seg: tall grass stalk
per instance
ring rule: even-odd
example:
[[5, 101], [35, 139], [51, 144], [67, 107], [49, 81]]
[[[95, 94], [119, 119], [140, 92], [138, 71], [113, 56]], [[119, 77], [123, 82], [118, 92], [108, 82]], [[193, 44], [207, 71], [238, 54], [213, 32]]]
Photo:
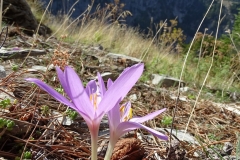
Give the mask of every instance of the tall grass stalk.
[[1, 0], [0, 9], [0, 32], [2, 29], [2, 12], [3, 4], [3, 0]]
[[237, 136], [238, 138], [236, 149], [236, 158], [237, 160], [240, 159], [240, 134], [239, 132]]
[[[69, 23], [69, 20], [71, 16], [74, 11], [74, 8], [73, 7], [80, 1], [78, 0], [71, 6], [71, 7], [66, 15], [66, 19], [65, 17], [64, 20], [55, 32], [56, 33], [54, 33], [49, 37], [48, 38], [46, 41], [47, 41], [58, 33], [63, 27], [64, 26], [65, 26], [68, 21]], [[81, 13], [80, 17], [82, 15]], [[64, 33], [63, 31], [62, 33]]]
[[[185, 58], [183, 64], [182, 69], [180, 75], [180, 79], [178, 87], [178, 98], [176, 102], [176, 106], [174, 108], [173, 115], [173, 119], [172, 123], [171, 130], [170, 134], [172, 135], [173, 124], [174, 124], [176, 112], [177, 111], [177, 107], [180, 95], [181, 80], [182, 80], [183, 75], [186, 65], [188, 57], [189, 57], [190, 51], [192, 47], [197, 34], [198, 33], [200, 28], [202, 25], [202, 24], [210, 10], [213, 4], [214, 0], [212, 0], [212, 1], [202, 20], [199, 25], [197, 30], [189, 47]], [[191, 113], [189, 119], [189, 120], [186, 126], [185, 133], [188, 131], [187, 130], [187, 129], [189, 125], [189, 123], [191, 119], [193, 112], [195, 108], [194, 108]], [[171, 135], [170, 137], [170, 142], [171, 140]], [[197, 102], [197, 98], [196, 101], [194, 102]], [[170, 154], [170, 153], [171, 152], [167, 153]], [[184, 135], [185, 136], [186, 134], [184, 134]]]
[[238, 50], [233, 40], [233, 38], [230, 32], [232, 31], [228, 30], [227, 32], [229, 35], [231, 41], [233, 45], [235, 50], [236, 50], [237, 54], [238, 58], [239, 56], [239, 62], [240, 60], [240, 55]]
[[196, 80], [196, 79], [198, 72], [200, 61], [200, 60], [202, 56], [202, 47], [206, 33], [206, 31], [209, 29], [205, 28], [204, 33], [202, 37], [200, 49], [198, 56], [198, 61], [196, 71], [194, 78], [195, 82]]
[[158, 34], [164, 26], [167, 20], [164, 21], [164, 22], [160, 27], [153, 38], [146, 51], [141, 54], [140, 59], [143, 61], [147, 54], [148, 54], [149, 50], [153, 43], [156, 38], [157, 38]]
[[215, 53], [216, 48], [216, 44], [218, 35], [219, 28], [221, 20], [222, 7], [223, 1], [224, 0], [221, 0], [220, 10], [219, 12], [218, 23], [215, 37], [214, 46], [212, 54], [211, 63], [207, 73], [202, 84], [200, 89], [196, 98], [196, 100], [193, 107], [189, 118], [185, 129], [185, 133], [186, 133], [190, 122], [192, 117], [193, 113], [194, 112], [197, 105], [198, 100], [201, 94], [203, 87], [204, 86], [209, 75], [213, 65]]
[[191, 49], [195, 40], [196, 36], [199, 31], [201, 26], [202, 26], [202, 22], [203, 23], [213, 4], [214, 0], [212, 0], [211, 4], [209, 5], [208, 9], [205, 14], [201, 22], [200, 23], [200, 24], [197, 29], [192, 41], [191, 42], [190, 46], [189, 47], [185, 58], [183, 64], [182, 69], [180, 75], [180, 79], [178, 89], [178, 96], [180, 93], [180, 86], [181, 88], [180, 83], [181, 85], [180, 81], [182, 80], [183, 75], [186, 65], [187, 60], [189, 56], [190, 52]]

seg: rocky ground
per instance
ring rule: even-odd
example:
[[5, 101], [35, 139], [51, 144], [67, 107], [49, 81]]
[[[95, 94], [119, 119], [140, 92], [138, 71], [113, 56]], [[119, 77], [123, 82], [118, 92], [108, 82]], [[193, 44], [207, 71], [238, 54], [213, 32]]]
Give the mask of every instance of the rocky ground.
[[[76, 70], [84, 83], [95, 78], [97, 71], [101, 73], [105, 81], [109, 78], [116, 79], [123, 69], [139, 62], [139, 59], [122, 55], [111, 53], [99, 45], [69, 44], [55, 38], [46, 39], [46, 37], [36, 36], [30, 37], [20, 32], [14, 27], [9, 30], [8, 36], [3, 46], [0, 51], [0, 56], [2, 59], [0, 69], [0, 101], [2, 102], [8, 98], [12, 101], [4, 106], [1, 102], [0, 115], [2, 119], [12, 120], [15, 124], [10, 130], [5, 126], [0, 126], [0, 158], [7, 159], [23, 158], [29, 152], [32, 159], [88, 159], [90, 156], [90, 136], [86, 125], [80, 116], [72, 120], [70, 115], [66, 111], [66, 107], [55, 100], [45, 92], [33, 85], [25, 81], [24, 78], [31, 77], [37, 77], [52, 85], [57, 89], [61, 89], [54, 69], [54, 65], [62, 66], [69, 65]], [[165, 133], [171, 137], [171, 141], [162, 141], [150, 135], [145, 130], [137, 130], [126, 135], [118, 142], [112, 159], [118, 160], [121, 159], [127, 160], [134, 159], [166, 159], [170, 160], [183, 159], [236, 159], [236, 148], [240, 129], [239, 106], [237, 102], [225, 104], [212, 102], [201, 98], [197, 103], [187, 95], [197, 95], [198, 89], [192, 89], [186, 86], [181, 88], [180, 97], [175, 83], [179, 81], [174, 78], [154, 76], [157, 80], [150, 77], [148, 81], [144, 82], [139, 81], [132, 89], [124, 101], [131, 101], [133, 108], [134, 116], [143, 116], [158, 109], [167, 108], [166, 112], [160, 115], [153, 120], [146, 123], [146, 125]], [[101, 125], [99, 139], [99, 159], [103, 159], [106, 149], [108, 133], [107, 119], [104, 118]], [[173, 129], [171, 135], [171, 124], [164, 121], [167, 117], [174, 117]], [[194, 106], [196, 107], [186, 133], [184, 132], [192, 110]], [[0, 41], [4, 40], [3, 34]], [[148, 72], [148, 68], [145, 68], [145, 72]]]

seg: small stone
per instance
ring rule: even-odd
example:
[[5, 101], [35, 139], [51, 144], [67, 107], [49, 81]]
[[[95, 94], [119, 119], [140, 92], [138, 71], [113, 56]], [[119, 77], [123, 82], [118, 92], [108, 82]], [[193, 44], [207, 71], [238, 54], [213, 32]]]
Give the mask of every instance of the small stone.
[[57, 111], [53, 111], [52, 114], [56, 116], [57, 117], [59, 117], [57, 119], [59, 123], [61, 123], [63, 125], [69, 126], [73, 123], [73, 119], [72, 121], [68, 116], [64, 116], [64, 115]]
[[102, 45], [98, 45], [93, 47], [92, 48], [92, 49], [97, 50], [103, 50], [104, 49]]
[[33, 69], [40, 71], [46, 72], [47, 71], [47, 67], [43, 66], [32, 66], [32, 70]]
[[[184, 130], [177, 130], [173, 129], [172, 131], [172, 135], [173, 134], [179, 139], [182, 141], [185, 141], [189, 143], [199, 145], [198, 141], [195, 139], [195, 137], [188, 133], [187, 132], [186, 134]], [[162, 132], [166, 132], [161, 128], [155, 128], [157, 131]], [[169, 134], [171, 131], [171, 129], [165, 129], [168, 130]]]
[[6, 72], [4, 67], [0, 65], [0, 78], [5, 78], [6, 76]]
[[137, 95], [135, 94], [133, 94], [129, 96], [130, 101], [136, 101], [137, 99]]
[[168, 88], [171, 87], [175, 87], [179, 85], [179, 81], [180, 82], [182, 87], [186, 85], [185, 84], [182, 80], [181, 82], [180, 80], [173, 77], [171, 77], [164, 75], [152, 74], [152, 84], [157, 85], [161, 85], [159, 86]]
[[106, 58], [113, 59], [114, 59], [114, 60], [126, 65], [127, 66], [131, 66], [133, 65], [141, 62], [141, 60], [133, 57], [121, 54], [112, 53], [108, 53], [106, 56]]
[[209, 92], [208, 93], [207, 91], [206, 96], [211, 97], [213, 97], [213, 94]]
[[229, 97], [230, 97], [231, 100], [236, 101], [240, 99], [240, 93], [234, 92], [232, 92]]
[[52, 64], [50, 64], [47, 69], [48, 71], [52, 71], [55, 70], [55, 66]]
[[170, 95], [170, 98], [174, 100], [177, 100], [179, 97], [179, 100], [186, 102], [188, 101], [187, 97], [180, 96], [180, 97], [174, 95]]
[[[115, 74], [108, 72], [104, 72], [106, 73], [102, 73], [101, 76], [104, 82], [107, 82], [109, 78], [110, 79], [113, 81], [115, 81], [117, 79], [118, 75], [116, 74]], [[95, 77], [96, 80], [98, 77]]]
[[185, 92], [189, 91], [189, 87], [181, 87], [180, 90], [181, 92]]
[[231, 155], [231, 153], [233, 149], [233, 145], [229, 142], [225, 142], [223, 147], [222, 150], [222, 151], [228, 155]]

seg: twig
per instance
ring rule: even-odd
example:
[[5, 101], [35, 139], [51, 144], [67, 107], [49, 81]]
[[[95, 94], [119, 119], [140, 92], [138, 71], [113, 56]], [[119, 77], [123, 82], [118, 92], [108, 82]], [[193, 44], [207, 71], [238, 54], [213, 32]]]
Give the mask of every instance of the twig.
[[[6, 29], [6, 33], [3, 41], [1, 45], [0, 44], [0, 49], [1, 49], [5, 42], [8, 34], [8, 27], [7, 26], [3, 27], [3, 28], [0, 34], [0, 38], [2, 36], [4, 29]], [[0, 11], [0, 13], [1, 13], [1, 12]]]
[[220, 140], [222, 141], [212, 142], [212, 143], [199, 146], [187, 152], [186, 155], [187, 155], [195, 151], [200, 148], [206, 147], [212, 145], [223, 143], [232, 141], [230, 140]]

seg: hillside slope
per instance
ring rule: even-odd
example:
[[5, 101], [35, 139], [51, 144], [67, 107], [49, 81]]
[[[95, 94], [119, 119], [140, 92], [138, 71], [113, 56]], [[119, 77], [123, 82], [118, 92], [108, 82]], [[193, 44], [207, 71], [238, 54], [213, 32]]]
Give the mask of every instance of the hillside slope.
[[[154, 0], [147, 0], [149, 1], [141, 0], [122, 0], [119, 2], [125, 4], [123, 10], [127, 10], [131, 12], [132, 16], [127, 18], [126, 21], [127, 24], [134, 27], [139, 26], [143, 30], [147, 31], [147, 28], [151, 26], [151, 21], [156, 24], [163, 20], [167, 19], [168, 20], [177, 18], [179, 22], [179, 26], [183, 29], [185, 34], [189, 37], [193, 36], [205, 13], [210, 5], [211, 1], [207, 0], [177, 0], [179, 1], [171, 0], [160, 0], [162, 1]], [[228, 0], [230, 1], [224, 2], [224, 6], [222, 12], [222, 17], [224, 17], [221, 23], [220, 34], [223, 33], [226, 29], [231, 28], [234, 19], [233, 12], [237, 11], [232, 8], [236, 8], [231, 4], [239, 5], [240, 2], [234, 2], [234, 0]], [[219, 2], [214, 2], [213, 7], [212, 7], [201, 28], [201, 32], [206, 28], [208, 28], [210, 33], [215, 31], [216, 29], [220, 6]], [[76, 1], [74, 0], [64, 0], [60, 1], [54, 1], [49, 10], [54, 14], [58, 14], [60, 12], [66, 14]], [[85, 11], [89, 4], [91, 4], [91, 0], [79, 0], [74, 6], [75, 11], [72, 13], [72, 17], [75, 18]], [[102, 9], [109, 3], [115, 3], [114, 0], [95, 0], [92, 12], [95, 12], [95, 9], [99, 4]], [[49, 4], [49, 0], [42, 0], [45, 4]]]

